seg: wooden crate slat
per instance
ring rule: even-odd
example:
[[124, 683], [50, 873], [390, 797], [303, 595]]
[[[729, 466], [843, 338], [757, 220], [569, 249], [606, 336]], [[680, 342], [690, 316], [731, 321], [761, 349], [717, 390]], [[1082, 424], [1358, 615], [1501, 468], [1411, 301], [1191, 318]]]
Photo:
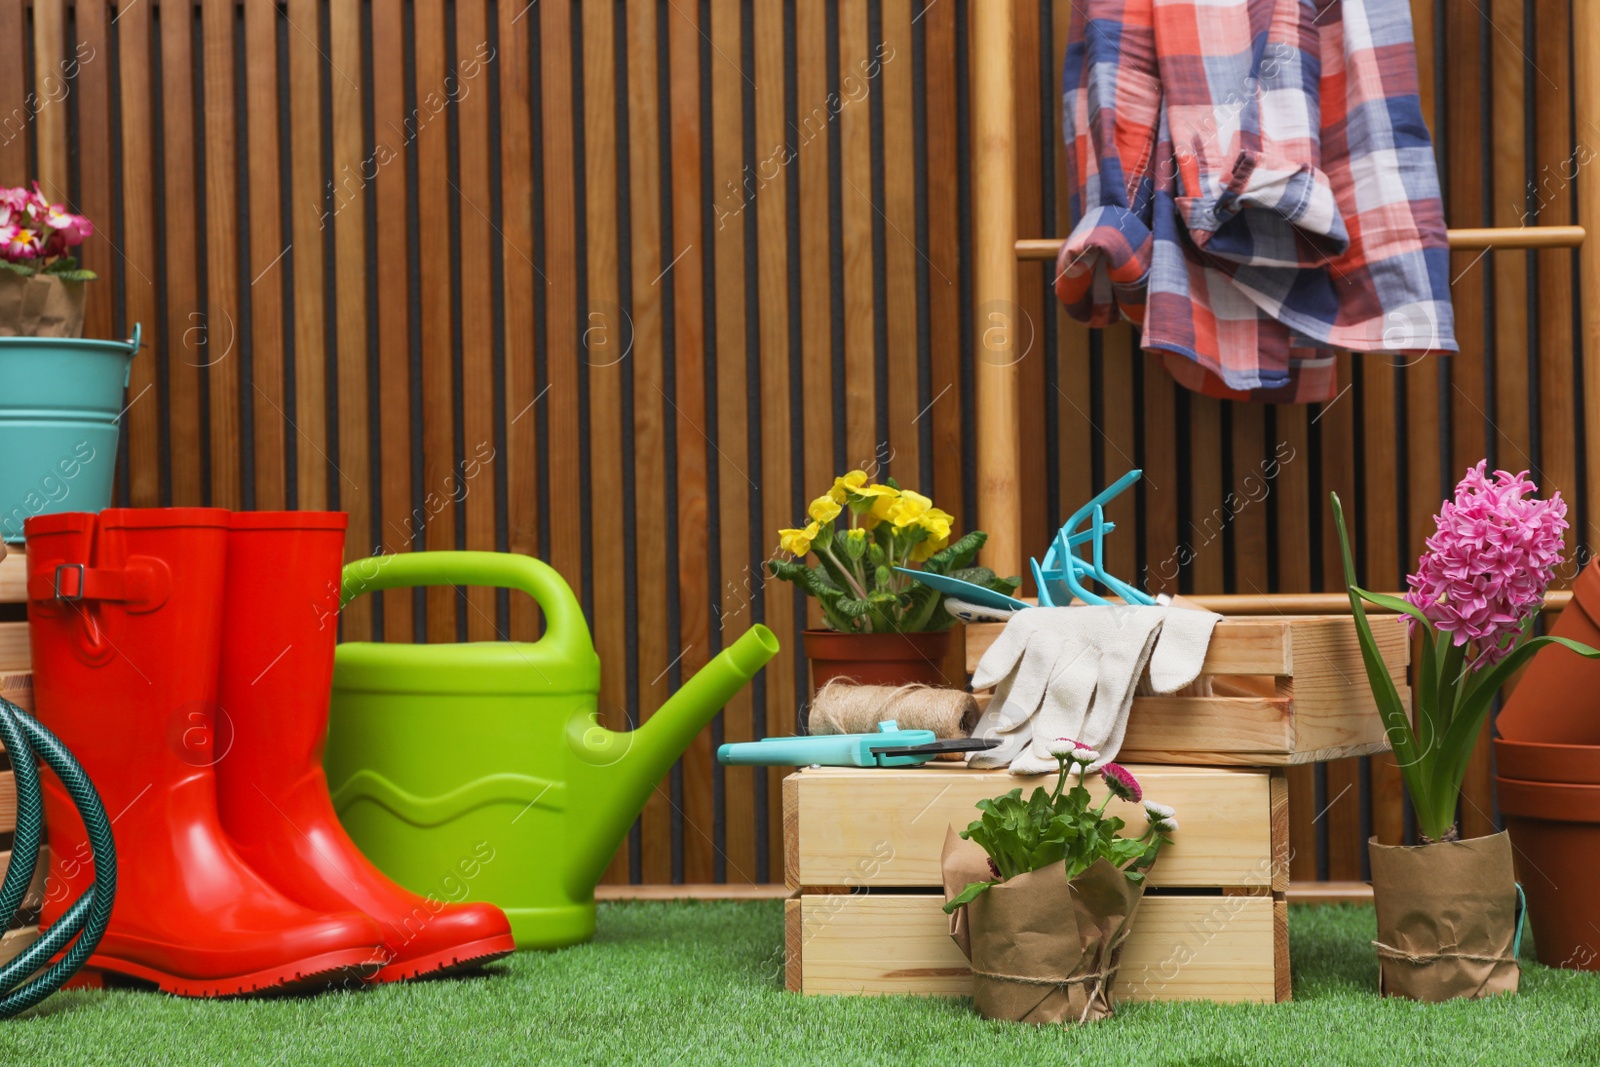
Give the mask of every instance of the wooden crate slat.
[[[815, 767], [792, 776], [795, 817], [791, 886], [940, 886], [940, 857], [948, 825], [964, 828], [976, 815], [975, 802], [1020, 786], [1027, 792], [1050, 781], [1044, 777], [1016, 777], [1006, 773], [925, 767], [865, 770]], [[1269, 887], [1273, 879], [1270, 772], [1192, 767], [1134, 766], [1148, 797], [1176, 807], [1182, 828], [1151, 873], [1152, 885], [1196, 887], [1245, 886]], [[1114, 800], [1110, 809], [1128, 822], [1127, 833], [1142, 833], [1146, 825], [1140, 808]], [[1103, 796], [1101, 782], [1091, 779], [1091, 791]]]
[[5, 558], [0, 559], [0, 603], [21, 603], [26, 601], [26, 575], [25, 554], [21, 546], [10, 546]]
[[[972, 992], [969, 964], [949, 936], [942, 896], [931, 894], [839, 894], [804, 895], [788, 903], [791, 987], [806, 994], [912, 994], [966, 996]], [[1140, 904], [1114, 988], [1117, 997], [1132, 1000], [1206, 1000], [1268, 1003], [1287, 998], [1286, 931], [1276, 928], [1279, 903], [1269, 896], [1150, 896]], [[1280, 987], [1280, 955], [1286, 966]]]
[[[1345, 616], [1307, 616], [1277, 619], [1225, 618], [1217, 624], [1201, 675], [1216, 678], [1215, 696], [1153, 696], [1135, 698], [1119, 759], [1124, 761], [1197, 765], [1280, 766], [1323, 761], [1386, 751], [1390, 746], [1368, 685], [1352, 618]], [[1407, 675], [1410, 652], [1405, 618], [1379, 615], [1371, 619], [1375, 638], [1403, 700], [1409, 702]], [[1000, 632], [1001, 623], [967, 626], [967, 655], [969, 671]], [[980, 692], [976, 697], [983, 706], [990, 694]]]
[[0, 672], [24, 672], [29, 670], [31, 663], [28, 623], [24, 622], [0, 623]]
[[32, 677], [31, 673], [0, 673], [0, 698], [4, 698], [31, 714], [34, 710]]
[[0, 833], [8, 833], [14, 831], [16, 823], [17, 799], [14, 772], [10, 770], [0, 772]]
[[[1285, 618], [1224, 618], [1218, 625], [1202, 669], [1203, 674], [1265, 675], [1285, 676], [1293, 673], [1292, 644], [1289, 633], [1296, 621]], [[967, 671], [974, 671], [978, 662], [1004, 628], [1004, 623], [969, 624], [966, 628]]]
[[9, 930], [0, 935], [0, 965], [8, 963], [39, 938], [40, 932], [37, 926], [29, 926], [13, 930]]

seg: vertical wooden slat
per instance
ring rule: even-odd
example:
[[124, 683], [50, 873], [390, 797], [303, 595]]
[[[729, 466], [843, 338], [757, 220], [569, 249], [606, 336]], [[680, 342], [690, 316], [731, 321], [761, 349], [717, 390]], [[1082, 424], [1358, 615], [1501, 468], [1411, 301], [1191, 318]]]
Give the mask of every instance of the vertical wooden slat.
[[[630, 0], [627, 6], [630, 204], [631, 208], [632, 302], [635, 336], [633, 369], [636, 512], [642, 525], [667, 514], [670, 503], [666, 498], [665, 425], [671, 411], [665, 392], [662, 277], [676, 254], [662, 245], [661, 182], [656, 7], [644, 0]], [[638, 707], [630, 710], [641, 719], [660, 704], [660, 694], [670, 663], [666, 569], [678, 563], [667, 557], [663, 538], [640, 537], [636, 569], [638, 613]], [[668, 821], [658, 792], [649, 803], [642, 825], [644, 833], [668, 834]]]
[[[431, 206], [447, 204], [452, 196], [449, 173], [450, 84], [445, 80], [451, 76], [446, 53], [444, 0], [416, 0], [415, 7], [414, 141], [417, 164], [416, 196], [419, 207], [416, 238], [420, 291], [418, 313], [420, 322], [423, 460], [422, 504], [426, 512], [426, 547], [431, 550], [456, 549], [457, 509], [459, 471], [455, 465], [455, 402], [451, 251], [446, 211]], [[425, 596], [428, 641], [445, 643], [456, 638], [457, 594], [450, 588], [432, 587]]]
[[[502, 401], [506, 420], [507, 454], [499, 460], [506, 465], [508, 549], [528, 555], [549, 547], [538, 545], [536, 430], [545, 413], [539, 409], [535, 371], [535, 331], [542, 327], [534, 317], [536, 287], [548, 290], [548, 283], [534, 265], [535, 214], [542, 209], [532, 195], [523, 195], [533, 171], [533, 62], [529, 39], [536, 15], [522, 0], [498, 0], [499, 48], [496, 59], [500, 76], [502, 235], [506, 245], [503, 286], [506, 379]], [[513, 639], [526, 640], [533, 638], [538, 616], [530, 598], [516, 596], [509, 602]], [[612, 658], [610, 674], [620, 669]]]
[[1190, 418], [1190, 439], [1188, 443], [1187, 468], [1191, 504], [1190, 513], [1185, 519], [1185, 541], [1191, 546], [1194, 556], [1191, 568], [1193, 592], [1222, 592], [1224, 572], [1224, 528], [1231, 523], [1224, 498], [1224, 474], [1222, 450], [1222, 401], [1192, 394], [1188, 399]]
[[[19, 60], [0, 64], [0, 186], [23, 186], [31, 179], [31, 169], [28, 157], [28, 119], [27, 100], [29, 91], [24, 64]], [[16, 42], [26, 39], [24, 0], [0, 0], [0, 39]]]
[[[835, 426], [832, 400], [834, 388], [831, 341], [832, 295], [830, 284], [831, 236], [829, 226], [829, 127], [838, 104], [828, 99], [826, 22], [824, 4], [796, 3], [798, 161], [795, 165], [799, 185], [800, 243], [804, 408], [807, 425], [803, 499], [809, 499], [831, 486], [833, 477], [845, 472], [834, 468], [834, 441], [845, 434], [845, 426]], [[815, 605], [807, 604], [813, 624], [819, 616]], [[800, 514], [789, 514], [788, 523], [801, 523]], [[776, 550], [776, 532], [769, 537], [769, 549]], [[856, 462], [855, 453], [847, 453], [849, 463]]]
[[[381, 443], [382, 543], [388, 551], [406, 551], [421, 547], [412, 510], [411, 439], [421, 429], [410, 425], [411, 390], [409, 358], [411, 303], [408, 287], [409, 256], [407, 194], [408, 171], [407, 144], [413, 119], [406, 113], [404, 5], [398, 0], [374, 0], [370, 13], [374, 120], [375, 217], [370, 221], [376, 237], [376, 297], [379, 393], [379, 439]], [[383, 632], [388, 640], [410, 640], [413, 632], [413, 598], [402, 591], [383, 596]]]
[[[577, 369], [575, 355], [581, 342], [572, 263], [576, 260], [573, 115], [572, 9], [566, 3], [540, 4], [525, 17], [540, 19], [545, 178], [544, 227], [549, 321], [544, 324], [549, 354], [548, 394], [539, 405], [548, 422], [551, 448], [579, 439]], [[549, 521], [551, 544], [543, 547], [548, 562], [573, 582], [582, 570], [581, 518], [576, 504], [579, 499], [578, 463], [558, 461], [549, 462], [549, 495], [553, 505]]]
[[[1585, 147], [1591, 158], [1600, 135], [1600, 42], [1591, 30], [1600, 16], [1600, 6], [1593, 0], [1572, 0], [1570, 31], [1575, 41], [1573, 61], [1574, 115], [1579, 144]], [[1600, 309], [1593, 294], [1596, 279], [1600, 279], [1600, 240], [1586, 239], [1578, 257], [1579, 276], [1584, 280], [1588, 294], [1582, 304], [1582, 344], [1583, 396], [1586, 413], [1600, 412]], [[1586, 465], [1585, 494], [1588, 503], [1585, 541], [1592, 551], [1600, 542], [1600, 434], [1590, 427], [1583, 442]], [[1577, 182], [1578, 221], [1590, 234], [1600, 234], [1600, 181], [1591, 168], [1584, 169]], [[1550, 35], [1562, 39], [1566, 34], [1558, 32]]]
[[[286, 8], [289, 114], [290, 194], [293, 279], [293, 317], [295, 405], [297, 508], [323, 510], [329, 503], [329, 479], [341, 476], [330, 468], [327, 383], [328, 363], [325, 296], [324, 243], [320, 222], [324, 198], [321, 46], [319, 42], [321, 0], [289, 0]], [[345, 490], [359, 489], [359, 482], [346, 483]]]
[[961, 424], [962, 386], [960, 312], [960, 220], [958, 206], [958, 169], [965, 165], [959, 154], [956, 87], [955, 5], [921, 0], [918, 22], [924, 30], [925, 80], [916, 90], [925, 96], [927, 138], [926, 146], [929, 288], [931, 410], [924, 417], [933, 420], [932, 447], [935, 455], [933, 497], [942, 509], [958, 517], [965, 513], [961, 465], [957, 460], [970, 429]]
[[[619, 229], [626, 223], [618, 218], [618, 185], [617, 72], [615, 62], [615, 24], [611, 5], [594, 5], [583, 18], [587, 285], [588, 305], [584, 312], [584, 353], [589, 378], [591, 478], [596, 486], [612, 487], [610, 491], [591, 493], [591, 528], [602, 529], [632, 520], [620, 510], [628, 437], [623, 421], [623, 383], [631, 375], [633, 330], [620, 305]], [[622, 537], [598, 537], [592, 546], [594, 599], [593, 626], [596, 650], [601, 659], [601, 721], [611, 729], [627, 728], [627, 634], [632, 623], [624, 610], [629, 582]], [[626, 850], [614, 857], [605, 881], [624, 882], [628, 875]]]
[[[339, 501], [350, 515], [346, 559], [362, 558], [375, 549], [371, 525], [375, 486], [371, 482], [369, 420], [378, 414], [369, 409], [368, 345], [370, 328], [367, 313], [367, 193], [376, 159], [367, 155], [363, 125], [366, 77], [362, 53], [361, 6], [359, 0], [333, 0], [329, 12], [332, 113], [331, 203], [324, 205], [319, 194], [319, 230], [331, 226], [334, 232], [337, 370]], [[366, 640], [372, 637], [373, 599], [359, 596], [340, 615], [346, 640]]]
[[149, 4], [132, 6], [114, 26], [119, 50], [122, 166], [121, 232], [123, 237], [123, 258], [120, 266], [129, 332], [136, 323], [144, 328], [144, 350], [134, 357], [130, 371], [127, 430], [128, 506], [146, 507], [159, 505], [162, 494], [158, 411], [156, 383], [159, 354], [168, 341], [161, 331], [157, 315], [159, 292], [157, 288], [156, 229], [161, 217], [156, 210], [151, 83], [152, 45]]
[[[701, 95], [701, 35], [727, 36], [723, 26], [701, 26], [696, 6], [672, 5], [667, 16], [670, 78], [672, 198], [674, 333], [674, 383], [675, 387], [677, 560], [679, 616], [677, 662], [671, 674], [687, 678], [707, 662], [710, 642], [710, 600], [706, 547], [694, 533], [707, 527], [707, 454], [719, 452], [708, 433], [705, 369], [704, 272], [707, 252], [702, 235]], [[711, 766], [714, 760], [708, 732], [701, 731], [683, 754], [685, 853], [698, 871], [710, 870], [707, 836], [712, 825]], [[647, 881], [671, 881], [671, 840], [663, 837], [658, 860], [645, 848]], [[744, 508], [723, 508], [724, 547], [737, 547], [747, 526]], [[723, 477], [730, 505], [747, 500], [748, 481]], [[714, 62], [729, 66], [736, 52], [726, 52]], [[728, 385], [736, 389], [744, 381], [743, 373], [729, 377]], [[722, 266], [724, 270], [742, 269], [742, 256]], [[665, 699], [668, 678], [656, 685]], [[732, 25], [732, 41], [738, 41], [737, 23]], [[743, 355], [738, 346], [728, 356]]]
[[[492, 277], [485, 278], [491, 263], [486, 252], [498, 238], [491, 221], [489, 118], [490, 94], [486, 62], [492, 62], [488, 33], [488, 0], [457, 0], [454, 76], [458, 103], [459, 189], [450, 191], [459, 198], [461, 263], [460, 294], [461, 298], [463, 451], [454, 474], [466, 503], [465, 547], [470, 550], [494, 550], [497, 503], [494, 476], [495, 453], [493, 316]], [[470, 588], [463, 610], [469, 640], [487, 640], [497, 636], [494, 590]], [[503, 257], [517, 254], [502, 245]]]
[[[1310, 481], [1309, 417], [1304, 407], [1284, 405], [1275, 408], [1274, 424], [1278, 439], [1272, 447], [1282, 450], [1272, 494], [1278, 538], [1276, 588], [1288, 591], [1309, 591], [1312, 582], [1308, 521], [1311, 514]], [[1291, 874], [1293, 880], [1312, 880], [1318, 876], [1317, 826], [1318, 806], [1316, 800], [1314, 767], [1306, 765], [1289, 768]]]
[[[53, 203], [70, 200], [68, 186], [68, 112], [66, 100], [69, 88], [64, 72], [64, 59], [67, 53], [65, 28], [67, 0], [32, 0], [34, 65], [34, 120], [38, 157], [35, 163], [35, 175], [43, 192]], [[14, 43], [11, 61], [21, 65]]]
[[[181, 358], [201, 366], [208, 385], [211, 462], [210, 502], [217, 507], [243, 507], [239, 414], [243, 339], [237, 334], [247, 320], [240, 314], [237, 176], [234, 47], [238, 7], [230, 0], [205, 0], [203, 5], [206, 232], [206, 311], [203, 322], [196, 318], [197, 330], [187, 323], [184, 336], [197, 342], [184, 344]], [[246, 53], [252, 68], [265, 65], [275, 86], [274, 50]], [[272, 426], [283, 422], [279, 411], [257, 411]], [[258, 32], [274, 30], [270, 20]]]
[[[884, 181], [883, 223], [885, 230], [886, 291], [885, 295], [889, 393], [889, 445], [893, 458], [891, 466], [900, 485], [931, 495], [932, 486], [920, 484], [920, 443], [916, 422], [920, 413], [916, 287], [918, 258], [922, 253], [916, 244], [916, 206], [914, 130], [912, 120], [912, 0], [884, 0], [882, 7], [882, 41], [868, 57], [869, 71], [876, 71], [877, 91], [882, 94], [882, 166]], [[948, 510], [947, 504], [936, 500], [936, 505]]]
[[[763, 466], [750, 474], [762, 484], [761, 528], [750, 542], [757, 546], [767, 546], [777, 529], [789, 525], [793, 481], [804, 476], [802, 457], [790, 454], [792, 426], [788, 393], [790, 359], [789, 242], [794, 238], [787, 230], [788, 185], [799, 177], [791, 159], [798, 134], [785, 126], [785, 24], [782, 4], [758, 5], [753, 12], [755, 61], [755, 150], [759, 161], [763, 153], [783, 145], [772, 179], [761, 186], [755, 204], [758, 246], [760, 372], [759, 429]], [[793, 725], [792, 698], [796, 670], [804, 669], [793, 621], [794, 588], [790, 583], [766, 580], [760, 551], [751, 555], [724, 597], [725, 613], [731, 600], [734, 611], [723, 633], [724, 646], [743, 632], [754, 614], [740, 606], [761, 598], [764, 619], [784, 650], [766, 669], [766, 733], [790, 733]], [[784, 773], [768, 773], [769, 865], [766, 871], [750, 871], [752, 877], [781, 882], [783, 874]]]
[[265, 509], [287, 507], [287, 438], [296, 432], [290, 421], [285, 375], [285, 340], [283, 326], [286, 269], [284, 262], [292, 248], [281, 224], [277, 40], [277, 13], [274, 5], [245, 5], [245, 63], [248, 193], [250, 338], [252, 354], [251, 402], [254, 408], [254, 506]]
[[[1042, 78], [1059, 83], [1059, 74], [1042, 72], [1037, 61], [1040, 14], [1038, 0], [1014, 4], [1016, 26], [1011, 51], [1014, 74], [1012, 135], [1015, 147], [1017, 232], [1038, 233], [1042, 217], [1041, 154], [1048, 149], [1037, 136], [1041, 106], [1039, 84]], [[1020, 275], [1015, 296], [1013, 367], [1009, 368], [1018, 382], [1019, 454], [1032, 460], [1045, 454], [1045, 365], [1042, 341], [1046, 308], [1055, 303], [1035, 281], [1036, 272], [1051, 269], [1047, 264], [1014, 272]], [[1025, 556], [1032, 556], [1056, 532], [1049, 524], [1060, 520], [1047, 515], [1047, 495], [1037, 490], [1037, 478], [1028, 478], [1028, 491], [1019, 493], [1019, 519]]]
[[845, 349], [846, 438], [850, 465], [866, 467], [871, 475], [887, 451], [887, 443], [877, 439], [874, 336], [875, 300], [873, 269], [873, 224], [877, 206], [872, 202], [870, 109], [867, 97], [872, 89], [865, 72], [869, 53], [866, 0], [839, 0], [839, 112], [842, 177], [838, 208], [843, 218], [843, 305]]
[[[70, 42], [66, 62], [75, 76], [79, 118], [77, 144], [79, 159], [76, 208], [96, 223], [99, 238], [80, 250], [83, 265], [101, 275], [101, 282], [87, 288], [84, 336], [94, 338], [115, 337], [113, 287], [124, 268], [107, 238], [113, 221], [113, 173], [111, 149], [112, 66], [110, 60], [111, 31], [108, 8], [104, 3], [88, 2], [76, 6], [76, 40]], [[5, 137], [4, 124], [0, 118], [0, 141]]]
[[[742, 601], [736, 595], [744, 572], [749, 569], [749, 500], [759, 476], [747, 447], [747, 421], [759, 416], [749, 410], [746, 330], [754, 299], [776, 302], [779, 291], [746, 293], [745, 226], [758, 208], [760, 175], [745, 171], [744, 106], [750, 72], [740, 68], [742, 45], [741, 5], [735, 0], [714, 0], [710, 7], [711, 25], [701, 28], [710, 38], [711, 111], [714, 278], [716, 320], [711, 331], [715, 339], [716, 472], [719, 502], [719, 558], [723, 587], [718, 598], [724, 617], [718, 640], [724, 645], [749, 624], [748, 593]], [[723, 770], [727, 879], [737, 883], [756, 878], [756, 828], [751, 802], [762, 772], [750, 767]], [[704, 792], [696, 788], [692, 766], [703, 754], [692, 750], [683, 762], [684, 879], [693, 882], [714, 868], [710, 766], [704, 767]], [[729, 702], [722, 715], [724, 741], [742, 741], [754, 738], [752, 697], [748, 687]], [[688, 162], [675, 158], [674, 193], [689, 175]], [[698, 434], [679, 439], [679, 450], [705, 448]], [[674, 50], [674, 65], [697, 63], [698, 57], [681, 58]], [[781, 72], [765, 91], [781, 93]], [[683, 107], [675, 80], [673, 105], [676, 112]], [[680, 244], [699, 238], [674, 230]], [[755, 150], [763, 153], [765, 142], [757, 140]]]
[[[1335, 591], [1343, 587], [1342, 560], [1327, 493], [1337, 492], [1342, 502], [1355, 502], [1357, 471], [1353, 460], [1356, 450], [1352, 369], [1352, 359], [1364, 357], [1339, 358], [1336, 399], [1318, 406], [1314, 415], [1321, 453], [1320, 496], [1309, 501], [1311, 512], [1306, 525], [1320, 525], [1321, 559], [1312, 561], [1315, 586]], [[1359, 759], [1343, 759], [1326, 764], [1324, 809], [1321, 815], [1328, 827], [1328, 878], [1335, 880], [1361, 880], [1365, 842], [1361, 820], [1362, 800]], [[1358, 676], [1349, 679], [1351, 685], [1362, 685], [1363, 679]], [[1357, 518], [1358, 536], [1367, 528]], [[1367, 368], [1379, 365], [1368, 361]]]
[[190, 332], [199, 318], [197, 296], [200, 283], [197, 260], [188, 251], [198, 243], [194, 143], [197, 117], [193, 89], [193, 27], [189, 8], [181, 5], [165, 10], [160, 21], [162, 140], [165, 246], [166, 255], [162, 267], [168, 337], [154, 339], [153, 349], [164, 362], [168, 381], [164, 449], [170, 472], [166, 495], [174, 506], [193, 506], [203, 503], [201, 453], [200, 371], [190, 341], [196, 335]]

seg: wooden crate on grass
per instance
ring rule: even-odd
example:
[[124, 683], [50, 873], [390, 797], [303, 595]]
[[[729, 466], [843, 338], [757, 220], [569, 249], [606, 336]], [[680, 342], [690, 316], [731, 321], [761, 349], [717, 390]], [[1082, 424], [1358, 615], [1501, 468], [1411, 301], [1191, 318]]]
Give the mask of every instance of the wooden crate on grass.
[[[1053, 780], [955, 767], [928, 766], [899, 769], [810, 768], [790, 775], [783, 783], [786, 879], [794, 894], [786, 903], [787, 985], [802, 994], [970, 994], [971, 974], [966, 960], [948, 935], [948, 918], [942, 910], [940, 859], [947, 827], [963, 828], [976, 816], [975, 801], [1021, 786], [1026, 793]], [[1287, 786], [1280, 772], [1260, 769], [1137, 765], [1132, 767], [1150, 797], [1176, 807], [1182, 827], [1156, 865], [1129, 939], [1115, 991], [1126, 999], [1276, 1002], [1290, 998], [1285, 896], [1288, 881]], [[1114, 800], [1110, 810], [1127, 820], [1129, 834], [1144, 832], [1143, 809]]]
[[[1183, 695], [1136, 697], [1118, 761], [1200, 765], [1277, 766], [1318, 762], [1385, 751], [1391, 748], [1368, 684], [1353, 619], [1349, 615], [1222, 618], [1216, 625], [1201, 676], [1211, 680], [1212, 696]], [[1372, 615], [1369, 619], [1392, 678], [1409, 708], [1407, 677], [1410, 649], [1404, 616]], [[1001, 631], [1003, 624], [979, 624], [966, 627], [967, 670], [971, 672]]]

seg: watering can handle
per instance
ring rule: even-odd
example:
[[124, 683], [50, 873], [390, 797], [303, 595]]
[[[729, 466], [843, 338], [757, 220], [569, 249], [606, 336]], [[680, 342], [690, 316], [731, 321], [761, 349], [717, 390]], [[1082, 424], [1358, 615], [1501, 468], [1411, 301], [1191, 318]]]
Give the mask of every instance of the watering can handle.
[[386, 589], [426, 586], [479, 586], [517, 590], [532, 596], [545, 614], [547, 626], [540, 643], [551, 643], [558, 652], [593, 656], [593, 648], [588, 627], [577, 599], [559, 573], [540, 560], [520, 554], [477, 551], [426, 551], [410, 553], [389, 554], [353, 561], [342, 569], [341, 608], [361, 594]]

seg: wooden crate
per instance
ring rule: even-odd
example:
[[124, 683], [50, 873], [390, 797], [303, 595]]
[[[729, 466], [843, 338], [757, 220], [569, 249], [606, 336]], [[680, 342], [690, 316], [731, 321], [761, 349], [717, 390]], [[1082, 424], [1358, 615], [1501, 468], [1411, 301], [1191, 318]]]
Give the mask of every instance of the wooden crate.
[[[1318, 762], [1385, 751], [1391, 748], [1367, 681], [1353, 619], [1346, 615], [1224, 618], [1217, 623], [1201, 675], [1211, 680], [1212, 695], [1136, 697], [1118, 761], [1202, 765], [1275, 766]], [[1370, 621], [1387, 666], [1409, 708], [1407, 674], [1411, 651], [1404, 616], [1372, 615]], [[967, 625], [966, 656], [969, 673], [1003, 628], [1003, 624]]]
[[0, 603], [25, 603], [27, 599], [26, 592], [26, 574], [25, 553], [22, 545], [9, 545], [4, 559], [0, 559]]
[[[964, 827], [976, 815], [975, 801], [1020, 785], [1026, 792], [1051, 780], [955, 767], [930, 766], [900, 769], [809, 768], [791, 775], [783, 783], [786, 879], [794, 894], [786, 904], [787, 985], [804, 994], [970, 994], [968, 963], [950, 939], [942, 904], [940, 856], [948, 826]], [[1182, 827], [1158, 861], [1129, 942], [1115, 990], [1124, 998], [1274, 1002], [1290, 998], [1285, 892], [1288, 882], [1287, 786], [1281, 772], [1260, 769], [1141, 765], [1132, 767], [1150, 797], [1177, 807]], [[1142, 833], [1146, 825], [1140, 808], [1113, 800], [1110, 810], [1127, 820], [1129, 833]]]

